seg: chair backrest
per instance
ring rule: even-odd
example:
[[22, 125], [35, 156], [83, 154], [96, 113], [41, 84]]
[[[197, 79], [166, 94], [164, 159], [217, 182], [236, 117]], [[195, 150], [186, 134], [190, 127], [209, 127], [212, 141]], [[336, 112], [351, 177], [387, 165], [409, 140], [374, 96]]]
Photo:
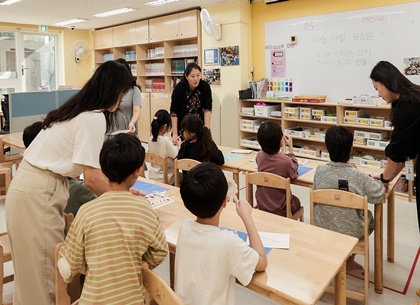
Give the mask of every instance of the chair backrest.
[[154, 153], [148, 152], [147, 152], [145, 156], [145, 162], [162, 166], [163, 170], [163, 182], [166, 184], [168, 184], [168, 171], [167, 162], [168, 158]]
[[3, 304], [2, 299], [3, 301], [3, 285], [7, 283], [12, 282], [14, 279], [14, 275], [10, 274], [6, 276], [4, 276], [4, 263], [8, 262], [12, 260], [11, 253], [9, 238], [8, 234], [6, 232], [2, 232], [1, 234], [0, 232], [0, 277], [1, 275], [0, 282], [0, 304]]
[[253, 206], [253, 185], [279, 189], [285, 190], [286, 196], [286, 217], [289, 218], [296, 219], [300, 218], [301, 221], [303, 221], [303, 206], [297, 212], [293, 214], [291, 208], [291, 196], [290, 178], [285, 178], [281, 176], [275, 174], [264, 172], [254, 172], [252, 173], [246, 173], [246, 198], [249, 203]]
[[142, 278], [143, 284], [145, 288], [155, 302], [159, 305], [184, 305], [181, 299], [175, 293], [167, 283], [161, 278], [156, 273], [149, 269], [148, 264], [144, 262], [142, 266], [143, 266], [142, 273]]
[[174, 164], [175, 185], [175, 186], [179, 187], [180, 186], [179, 175], [179, 170], [188, 171], [190, 171], [192, 168], [201, 163], [201, 162], [191, 159], [185, 158], [187, 159], [175, 159]]
[[338, 207], [361, 210], [364, 214], [364, 238], [358, 243], [352, 253], [364, 255], [364, 293], [361, 293], [347, 290], [347, 297], [350, 298], [362, 301], [367, 305], [368, 303], [369, 277], [369, 233], [368, 200], [366, 195], [362, 196], [346, 191], [334, 189], [322, 189], [316, 190], [310, 189], [310, 224], [314, 225], [314, 208], [315, 204], [321, 204]]

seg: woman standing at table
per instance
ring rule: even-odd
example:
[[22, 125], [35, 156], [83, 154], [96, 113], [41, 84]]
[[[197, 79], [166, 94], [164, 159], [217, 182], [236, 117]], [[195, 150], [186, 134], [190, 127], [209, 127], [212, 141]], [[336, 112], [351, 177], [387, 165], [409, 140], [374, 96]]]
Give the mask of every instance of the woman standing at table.
[[137, 123], [140, 117], [141, 107], [141, 93], [140, 88], [137, 84], [135, 79], [132, 74], [129, 64], [122, 58], [115, 60], [124, 65], [131, 75], [132, 77], [132, 88], [126, 92], [120, 105], [119, 110], [115, 112], [116, 118], [116, 123], [115, 127], [110, 130], [109, 133], [112, 133], [113, 131], [124, 130], [128, 129], [130, 133], [136, 133], [137, 129]]
[[[420, 86], [413, 83], [409, 80], [393, 65], [386, 61], [379, 61], [373, 69], [370, 75], [374, 88], [378, 91], [378, 95], [382, 97], [387, 103], [392, 104], [391, 117], [393, 128], [390, 144], [386, 147], [385, 152], [387, 159], [387, 163], [383, 173], [378, 177], [386, 187], [404, 167], [406, 161], [416, 158], [420, 153]], [[416, 199], [418, 220], [420, 230], [420, 197], [418, 193]], [[416, 191], [420, 189], [420, 180], [417, 175], [416, 184]], [[416, 173], [420, 174], [420, 160], [417, 160]]]
[[210, 86], [207, 82], [202, 79], [201, 68], [197, 63], [189, 63], [186, 68], [180, 82], [175, 87], [172, 94], [170, 110], [172, 123], [172, 129], [173, 133], [172, 140], [175, 145], [178, 136], [182, 136], [181, 123], [185, 116], [192, 114], [198, 115], [204, 123], [207, 128], [210, 129], [212, 105], [212, 94]]
[[69, 196], [69, 188], [68, 177], [77, 177], [83, 173], [85, 184], [98, 196], [108, 190], [108, 183], [100, 168], [99, 155], [106, 131], [111, 128], [113, 120], [113, 112], [117, 110], [125, 93], [132, 87], [132, 76], [123, 65], [115, 61], [110, 61], [101, 65], [80, 91], [59, 108], [48, 113], [43, 123], [42, 129], [25, 152], [23, 160], [9, 188], [6, 198], [6, 215], [7, 229], [9, 234], [15, 275], [13, 305], [46, 305], [55, 304], [54, 251], [56, 244], [64, 240], [64, 223], [63, 212]]

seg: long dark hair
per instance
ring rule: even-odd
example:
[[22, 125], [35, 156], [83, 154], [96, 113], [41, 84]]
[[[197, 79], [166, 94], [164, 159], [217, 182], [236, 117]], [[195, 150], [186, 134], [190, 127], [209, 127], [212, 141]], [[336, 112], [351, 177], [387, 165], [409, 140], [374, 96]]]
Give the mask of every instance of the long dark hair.
[[[181, 124], [181, 128], [185, 131], [187, 131], [191, 133], [195, 133], [197, 137], [197, 142], [199, 143], [202, 159], [197, 161], [204, 162], [209, 162], [211, 159], [211, 155], [213, 146], [213, 142], [210, 130], [205, 126], [203, 126], [203, 122], [199, 116], [195, 115], [188, 115], [182, 120]], [[178, 156], [178, 158], [182, 158], [182, 156]]]
[[108, 61], [99, 66], [91, 78], [87, 82], [80, 91], [70, 98], [67, 102], [57, 109], [49, 112], [43, 122], [43, 129], [51, 127], [54, 123], [68, 121], [74, 118], [82, 112], [97, 110], [103, 110], [106, 118], [107, 126], [107, 132], [112, 127], [114, 120], [114, 116], [106, 109], [113, 107], [131, 87], [132, 83], [132, 76], [123, 65], [115, 61]]
[[172, 125], [171, 118], [167, 110], [163, 109], [159, 109], [155, 114], [152, 120], [151, 125], [151, 131], [153, 138], [152, 137], [152, 142], [157, 142], [157, 140], [159, 133], [160, 129], [166, 124], [168, 126], [168, 130], [172, 129]]
[[420, 86], [413, 83], [400, 72], [394, 65], [387, 61], [379, 61], [372, 70], [370, 77], [373, 81], [379, 82], [383, 84], [387, 89], [395, 93], [406, 94], [409, 98], [412, 103], [420, 103]]
[[133, 79], [133, 81], [132, 86], [135, 87], [135, 86], [139, 88], [140, 92], [141, 90], [141, 86], [137, 84], [136, 79], [136, 77], [134, 77], [131, 71], [131, 70], [130, 66], [125, 59], [121, 58], [117, 59], [116, 60], [116, 61], [124, 65], [126, 68], [130, 73]]
[[196, 69], [200, 71], [201, 74], [202, 70], [200, 66], [197, 63], [193, 62], [192, 63], [188, 63], [187, 66], [184, 71], [183, 75], [181, 79], [181, 82], [184, 84], [188, 84], [188, 81], [186, 77], [190, 74], [193, 69]]

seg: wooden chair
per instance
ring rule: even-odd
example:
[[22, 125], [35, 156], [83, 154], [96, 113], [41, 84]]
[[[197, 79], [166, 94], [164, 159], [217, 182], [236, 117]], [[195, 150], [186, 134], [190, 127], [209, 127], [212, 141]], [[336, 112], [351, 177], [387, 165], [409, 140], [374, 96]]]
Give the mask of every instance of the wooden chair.
[[[310, 189], [310, 223], [314, 225], [314, 204], [322, 204], [332, 206], [362, 210], [365, 216], [364, 219], [364, 238], [358, 242], [353, 251], [354, 254], [364, 255], [364, 293], [347, 290], [347, 297], [356, 300], [362, 301], [366, 304], [368, 304], [369, 276], [369, 236], [368, 203], [367, 196], [360, 196], [354, 193], [335, 189], [326, 189], [314, 190]], [[333, 287], [328, 287], [327, 292], [333, 293]]]
[[72, 282], [68, 284], [65, 282], [59, 271], [57, 266], [58, 258], [58, 254], [63, 244], [64, 243], [58, 243], [55, 248], [55, 283], [56, 301], [56, 305], [68, 305], [79, 304], [78, 300], [81, 294], [80, 275], [75, 276]]
[[3, 162], [5, 163], [0, 163], [0, 190], [3, 194], [0, 193], [0, 199], [5, 199], [8, 190], [11, 182], [12, 176], [12, 168], [13, 164], [10, 162]]
[[261, 186], [285, 190], [286, 194], [286, 217], [296, 220], [300, 219], [301, 222], [304, 222], [304, 208], [302, 205], [293, 215], [291, 208], [291, 199], [292, 197], [290, 183], [290, 178], [285, 178], [275, 174], [263, 172], [254, 172], [252, 173], [247, 173], [245, 179], [246, 177], [246, 198], [249, 203], [253, 206], [253, 185]]
[[22, 155], [18, 153], [12, 154], [4, 154], [4, 143], [2, 138], [0, 136], [0, 163], [9, 162], [13, 164], [11, 165], [15, 164], [16, 168], [17, 169], [19, 165], [23, 158], [23, 156]]
[[179, 174], [179, 170], [188, 171], [190, 171], [192, 168], [201, 163], [201, 162], [191, 159], [185, 158], [187, 159], [179, 159], [181, 160], [175, 159], [174, 162], [174, 168], [175, 182], [175, 186], [178, 187], [180, 186]]
[[161, 278], [156, 273], [149, 269], [148, 263], [143, 262], [142, 277], [142, 281], [145, 288], [155, 302], [159, 305], [184, 305], [184, 304], [178, 295], [175, 294], [175, 293], [165, 281]]
[[163, 182], [166, 184], [168, 184], [168, 168], [167, 163], [168, 157], [165, 157], [154, 153], [148, 152], [147, 151], [145, 158], [145, 162], [149, 162], [149, 163], [158, 165], [162, 166], [163, 170]]
[[4, 276], [4, 263], [12, 261], [11, 252], [11, 250], [8, 233], [4, 232], [0, 234], [0, 274], [1, 278], [0, 279], [1, 283], [0, 284], [0, 304], [6, 305], [10, 305], [13, 303], [11, 302], [4, 303], [2, 302], [3, 298], [3, 285], [7, 283], [12, 282], [14, 279], [14, 274], [8, 275], [9, 276]]

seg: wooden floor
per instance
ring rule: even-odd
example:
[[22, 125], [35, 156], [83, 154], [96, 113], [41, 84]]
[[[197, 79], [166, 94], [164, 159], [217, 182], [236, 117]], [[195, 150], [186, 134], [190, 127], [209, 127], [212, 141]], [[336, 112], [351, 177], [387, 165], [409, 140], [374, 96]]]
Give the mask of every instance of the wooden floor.
[[[420, 286], [420, 262], [417, 262], [417, 267], [415, 268], [416, 259], [419, 255], [420, 237], [417, 225], [415, 203], [408, 202], [398, 197], [396, 203], [396, 233], [395, 248], [396, 250], [394, 263], [384, 262], [384, 294], [375, 294], [373, 284], [370, 285], [369, 296], [369, 305], [411, 305], [416, 301], [420, 301], [420, 297], [416, 296], [416, 291]], [[237, 284], [236, 305], [272, 305], [276, 303], [261, 296]], [[292, 192], [299, 197], [305, 209], [305, 222], [309, 222], [309, 193], [307, 188], [293, 186]], [[159, 266], [156, 270], [165, 280], [169, 282], [169, 264], [167, 259], [163, 264]], [[4, 199], [0, 203], [0, 232], [6, 230], [4, 207]], [[347, 275], [348, 284], [353, 288], [362, 288], [362, 280]], [[13, 283], [6, 285], [3, 302], [12, 299]], [[317, 304], [333, 304], [333, 297], [326, 293]], [[370, 249], [371, 256], [370, 260], [371, 264], [370, 272], [372, 280], [373, 276], [372, 261], [373, 263], [373, 233], [371, 237]], [[349, 299], [346, 303], [350, 305], [357, 304], [363, 304]], [[242, 189], [240, 193], [240, 198], [245, 198], [245, 193]], [[12, 265], [6, 266], [6, 272], [12, 270]], [[244, 186], [243, 178], [240, 174], [241, 180], [240, 187]], [[386, 249], [386, 240], [383, 248]], [[225, 174], [230, 177], [230, 173]], [[386, 238], [386, 231], [384, 235]]]

